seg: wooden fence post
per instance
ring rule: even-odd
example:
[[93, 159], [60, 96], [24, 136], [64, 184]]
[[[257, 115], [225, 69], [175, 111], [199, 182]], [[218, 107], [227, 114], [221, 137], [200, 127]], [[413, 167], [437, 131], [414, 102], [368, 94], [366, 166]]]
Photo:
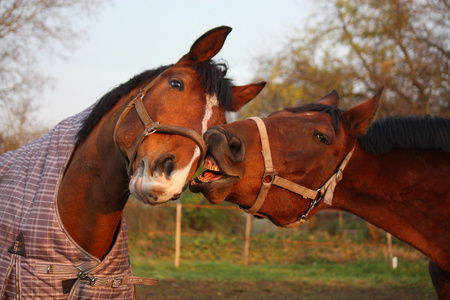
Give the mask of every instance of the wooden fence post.
[[396, 258], [393, 253], [392, 236], [390, 233], [386, 232], [387, 240], [387, 245], [389, 265], [393, 268], [397, 268], [398, 262], [397, 256]]
[[249, 246], [250, 242], [251, 223], [251, 219], [252, 215], [248, 214], [247, 213], [246, 224], [245, 236], [244, 255], [244, 266], [247, 267], [248, 265]]
[[181, 235], [181, 221], [182, 205], [181, 203], [177, 203], [176, 208], [176, 218], [175, 247], [175, 267], [179, 267], [180, 261], [180, 255]]
[[339, 236], [343, 236], [343, 212], [341, 211], [340, 210], [338, 215], [339, 227]]

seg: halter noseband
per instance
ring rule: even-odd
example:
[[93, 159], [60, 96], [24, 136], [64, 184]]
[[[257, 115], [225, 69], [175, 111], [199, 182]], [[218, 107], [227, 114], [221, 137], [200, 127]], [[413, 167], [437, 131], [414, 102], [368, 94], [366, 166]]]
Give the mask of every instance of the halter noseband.
[[322, 187], [317, 190], [313, 190], [305, 187], [283, 178], [279, 177], [273, 166], [267, 131], [264, 123], [260, 117], [251, 117], [247, 119], [254, 121], [256, 123], [260, 136], [262, 148], [262, 153], [264, 160], [265, 170], [262, 179], [262, 185], [255, 202], [251, 208], [244, 210], [248, 213], [255, 214], [259, 211], [263, 204], [270, 188], [273, 185], [283, 188], [300, 195], [304, 199], [308, 199], [310, 204], [306, 212], [299, 217], [296, 221], [290, 224], [281, 227], [292, 228], [301, 225], [307, 221], [308, 216], [312, 209], [318, 205], [323, 198], [326, 204], [331, 205], [334, 190], [336, 185], [342, 178], [342, 173], [353, 153], [354, 147], [346, 156], [339, 166], [337, 171], [328, 179]]
[[[142, 143], [145, 138], [154, 133], [174, 134], [183, 136], [190, 139], [196, 143], [200, 150], [200, 156], [198, 160], [197, 167], [200, 165], [204, 158], [207, 147], [204, 141], [200, 135], [192, 129], [178, 126], [162, 124], [153, 121], [149, 115], [143, 103], [143, 100], [146, 94], [153, 86], [157, 78], [163, 74], [162, 72], [146, 86], [140, 90], [137, 96], [133, 100], [129, 102], [120, 116], [115, 126], [113, 139], [115, 144], [119, 150], [119, 151], [127, 163], [127, 172], [130, 177], [132, 174], [132, 165], [136, 158], [139, 145]], [[133, 107], [134, 107], [140, 119], [144, 126], [144, 129], [135, 143], [131, 159], [128, 158], [125, 152], [121, 150], [117, 142], [117, 132], [120, 124]]]

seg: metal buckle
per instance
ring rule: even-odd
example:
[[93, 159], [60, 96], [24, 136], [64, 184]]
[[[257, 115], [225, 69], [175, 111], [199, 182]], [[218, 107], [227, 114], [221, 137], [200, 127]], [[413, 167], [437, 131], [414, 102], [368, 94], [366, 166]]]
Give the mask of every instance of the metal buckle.
[[89, 285], [94, 286], [96, 286], [97, 280], [98, 282], [98, 277], [91, 277], [86, 273], [80, 270], [80, 271], [77, 275], [78, 279], [79, 277], [81, 281], [87, 281]]
[[111, 288], [118, 288], [122, 285], [123, 279], [122, 277], [118, 277], [114, 278], [111, 284]]
[[154, 122], [152, 126], [148, 128], [147, 127], [144, 131], [144, 135], [142, 136], [147, 137], [149, 135], [150, 135], [156, 132], [159, 126], [159, 121], [155, 122]]
[[272, 184], [275, 178], [278, 174], [274, 169], [272, 172], [267, 172], [265, 171], [262, 178], [262, 184]]
[[85, 281], [89, 281], [89, 282], [93, 280], [88, 274], [80, 270], [80, 271], [77, 275], [78, 278], [81, 278], [79, 279]]
[[[318, 189], [317, 192], [319, 196], [317, 199], [309, 199], [310, 200], [310, 204], [307, 210], [299, 219], [305, 220], [305, 222], [308, 218], [309, 214], [312, 210], [313, 209], [319, 204], [322, 199], [324, 195], [325, 194], [321, 193], [321, 189]], [[305, 198], [307, 199], [309, 198]]]
[[326, 193], [322, 193], [322, 188], [321, 188], [316, 191], [318, 194], [318, 198], [314, 200], [314, 207], [321, 201], [325, 194]]

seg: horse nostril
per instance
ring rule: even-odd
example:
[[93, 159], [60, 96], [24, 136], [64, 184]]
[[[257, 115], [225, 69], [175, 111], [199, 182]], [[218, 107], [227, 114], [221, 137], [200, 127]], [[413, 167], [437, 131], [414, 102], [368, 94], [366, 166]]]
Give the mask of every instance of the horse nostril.
[[209, 149], [207, 150], [211, 153], [217, 153], [236, 163], [239, 163], [243, 161], [245, 154], [245, 149], [244, 144], [241, 139], [237, 134], [228, 131], [222, 127], [211, 127], [204, 135], [204, 139]]
[[163, 169], [164, 171], [164, 173], [169, 180], [171, 175], [171, 174], [173, 170], [174, 166], [173, 158], [169, 158], [165, 160]]
[[155, 165], [154, 170], [158, 175], [163, 174], [164, 174], [167, 179], [170, 179], [172, 173], [174, 168], [174, 156], [171, 154], [166, 154], [161, 156], [155, 161]]
[[234, 135], [232, 135], [228, 137], [228, 146], [232, 155], [234, 160], [236, 161], [240, 161], [243, 157], [243, 146], [241, 141], [240, 138]]

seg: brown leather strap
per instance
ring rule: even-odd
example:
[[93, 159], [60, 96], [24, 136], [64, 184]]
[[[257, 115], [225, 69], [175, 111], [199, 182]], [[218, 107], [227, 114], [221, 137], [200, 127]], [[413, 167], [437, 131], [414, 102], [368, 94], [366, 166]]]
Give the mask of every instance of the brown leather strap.
[[139, 97], [135, 103], [134, 103], [136, 111], [144, 126], [146, 130], [151, 127], [155, 124], [147, 112], [143, 103], [142, 98], [144, 97]]
[[45, 262], [38, 262], [36, 265], [36, 274], [43, 276], [54, 276], [62, 278], [67, 278], [76, 277], [84, 283], [95, 287], [116, 288], [130, 284], [136, 284], [157, 286], [159, 279], [131, 276], [124, 274], [105, 276], [98, 276], [88, 274], [99, 264], [91, 260], [91, 262], [86, 262], [78, 266], [67, 264], [56, 264]]
[[201, 136], [196, 132], [193, 130], [189, 128], [182, 127], [171, 125], [161, 124], [160, 123], [155, 131], [159, 133], [172, 134], [180, 135], [186, 137], [190, 139], [196, 143], [200, 150], [200, 156], [198, 160], [198, 164], [199, 164], [203, 161], [206, 154], [207, 146], [205, 142]]
[[[161, 124], [158, 122], [154, 122], [148, 113], [143, 103], [143, 100], [146, 94], [153, 86], [157, 78], [164, 73], [161, 73], [141, 90], [137, 96], [131, 101], [127, 105], [116, 123], [113, 136], [114, 142], [122, 156], [127, 162], [127, 172], [130, 177], [132, 174], [132, 167], [137, 155], [138, 148], [146, 137], [156, 132], [160, 133], [181, 135], [190, 139], [196, 143], [200, 150], [200, 156], [197, 162], [197, 169], [205, 157], [207, 148], [206, 144], [200, 135], [192, 129], [188, 128], [171, 125]], [[121, 150], [117, 142], [117, 132], [120, 124], [133, 107], [134, 107], [144, 127], [144, 129], [133, 145], [133, 151], [131, 156], [129, 159], [124, 151]]]
[[130, 284], [148, 285], [153, 286], [157, 286], [159, 282], [158, 279], [129, 276], [124, 274], [119, 276], [111, 276], [107, 277], [101, 276], [97, 276], [93, 277], [91, 281], [87, 281], [88, 284], [94, 287], [102, 288], [118, 288]]
[[350, 152], [349, 152], [341, 163], [339, 167], [337, 172], [331, 176], [327, 182], [325, 183], [321, 189], [325, 190], [324, 198], [324, 202], [328, 205], [332, 206], [332, 200], [334, 193], [335, 188], [338, 182], [342, 180], [343, 176], [343, 171], [344, 169], [347, 165], [353, 153], [356, 146], [356, 143], [355, 145]]
[[253, 206], [245, 211], [251, 214], [256, 214], [262, 206], [272, 184], [283, 188], [298, 194], [304, 198], [310, 200], [310, 204], [306, 212], [299, 217], [296, 221], [282, 227], [290, 228], [298, 226], [306, 222], [308, 216], [312, 209], [324, 198], [324, 202], [331, 206], [334, 190], [337, 184], [342, 178], [342, 173], [354, 152], [355, 146], [352, 149], [346, 156], [339, 166], [337, 171], [329, 178], [321, 188], [317, 190], [313, 190], [305, 187], [283, 178], [279, 177], [273, 166], [268, 135], [264, 122], [258, 117], [250, 117], [249, 119], [255, 122], [259, 131], [265, 167], [264, 175], [262, 179], [262, 185]]
[[263, 204], [271, 185], [276, 176], [276, 173], [273, 167], [269, 141], [267, 132], [263, 121], [258, 117], [250, 117], [249, 119], [255, 122], [259, 130], [262, 149], [262, 153], [264, 160], [265, 169], [264, 170], [264, 174], [262, 178], [262, 184], [259, 192], [257, 196], [256, 200], [251, 208], [245, 211], [251, 214], [254, 214], [258, 212]]
[[271, 185], [275, 185], [291, 191], [300, 195], [304, 198], [311, 199], [317, 199], [318, 191], [310, 189], [285, 179], [278, 176], [277, 172], [274, 170], [273, 166], [269, 140], [265, 125], [261, 118], [257, 117], [250, 117], [247, 118], [255, 122], [259, 131], [265, 168], [264, 175], [262, 179], [262, 185], [255, 202], [251, 208], [245, 211], [251, 214], [256, 214], [262, 206], [264, 202]]
[[284, 188], [300, 195], [304, 198], [312, 199], [316, 199], [318, 195], [318, 191], [310, 189], [300, 185], [293, 182], [277, 176], [274, 180], [273, 183], [275, 185]]
[[247, 119], [253, 120], [256, 124], [258, 128], [260, 134], [260, 138], [262, 147], [262, 152], [264, 160], [265, 170], [266, 173], [270, 173], [274, 171], [273, 166], [271, 153], [269, 144], [269, 140], [266, 128], [264, 123], [261, 118], [257, 117], [250, 117]]

